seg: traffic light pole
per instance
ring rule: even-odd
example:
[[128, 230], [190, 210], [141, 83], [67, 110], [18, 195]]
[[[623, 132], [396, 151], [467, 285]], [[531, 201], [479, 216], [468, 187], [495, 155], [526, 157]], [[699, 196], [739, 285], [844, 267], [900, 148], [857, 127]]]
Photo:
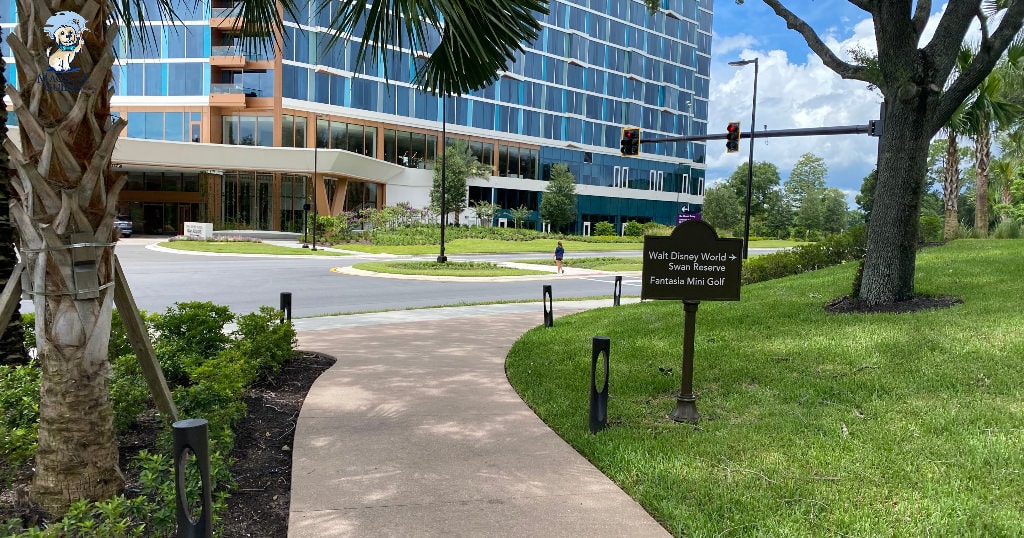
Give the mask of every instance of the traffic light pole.
[[[873, 120], [865, 125], [860, 125], [808, 128], [773, 130], [766, 130], [755, 133], [757, 138], [773, 138], [799, 136], [838, 135], [851, 134], [867, 134], [871, 136], [880, 136], [881, 130], [881, 121]], [[728, 136], [727, 132], [718, 134], [698, 135], [688, 136], [640, 139], [641, 144], [665, 142], [698, 141], [715, 140], [726, 140]], [[751, 139], [754, 135], [751, 131], [742, 135]]]

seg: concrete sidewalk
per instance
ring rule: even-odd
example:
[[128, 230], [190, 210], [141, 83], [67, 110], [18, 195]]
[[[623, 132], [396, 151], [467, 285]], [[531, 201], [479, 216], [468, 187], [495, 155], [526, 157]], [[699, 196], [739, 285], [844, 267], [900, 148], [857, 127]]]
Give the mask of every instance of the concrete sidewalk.
[[[530, 304], [412, 311], [298, 321], [300, 349], [331, 354], [339, 361], [315, 382], [305, 401], [298, 421], [294, 444], [289, 537], [376, 536], [668, 536], [667, 532], [627, 495], [543, 424], [510, 387], [504, 374], [504, 359], [511, 344], [525, 331], [542, 323], [542, 305]], [[609, 300], [554, 304], [556, 314], [611, 304]], [[586, 409], [581, 409], [580, 427], [586, 427]]]

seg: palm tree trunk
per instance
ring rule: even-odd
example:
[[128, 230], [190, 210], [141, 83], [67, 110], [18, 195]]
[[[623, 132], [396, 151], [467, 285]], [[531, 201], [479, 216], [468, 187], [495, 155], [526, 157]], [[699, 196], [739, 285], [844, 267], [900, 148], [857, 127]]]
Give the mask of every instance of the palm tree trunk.
[[957, 140], [957, 133], [952, 129], [947, 129], [947, 142], [943, 173], [944, 228], [943, 233], [944, 240], [948, 241], [956, 237], [959, 228], [958, 217], [958, 198], [961, 186], [960, 169], [961, 162]]
[[[105, 499], [123, 489], [108, 384], [110, 368], [107, 358], [113, 298], [113, 219], [124, 178], [111, 174], [110, 161], [116, 139], [127, 122], [110, 117], [112, 46], [118, 26], [108, 26], [109, 4], [99, 0], [61, 1], [59, 10], [76, 12], [85, 19], [84, 46], [71, 63], [81, 69], [73, 76], [48, 70], [47, 47], [56, 47], [42, 29], [51, 15], [46, 4], [18, 0], [19, 26], [8, 38], [18, 69], [20, 91], [9, 85], [5, 89], [20, 123], [20, 150], [8, 141], [6, 147], [17, 170], [11, 212], [19, 231], [20, 248], [33, 286], [41, 380], [38, 445], [31, 497], [55, 517], [65, 513], [69, 504], [80, 499]], [[46, 86], [39, 80], [64, 83]]]
[[[6, 151], [0, 147], [0, 289], [7, 284], [17, 262], [16, 254], [13, 246], [15, 241], [15, 231], [10, 219], [10, 192], [9, 159]], [[16, 304], [10, 321], [0, 336], [0, 365], [20, 365], [28, 363], [28, 356], [24, 343], [24, 329], [21, 321], [20, 304]], [[7, 140], [7, 107], [0, 107], [0, 140]], [[0, 87], [6, 86], [6, 63], [0, 56]]]
[[989, 191], [988, 178], [991, 153], [991, 134], [986, 121], [981, 125], [975, 141], [976, 157], [976, 196], [975, 229], [981, 237], [987, 237], [989, 225]]

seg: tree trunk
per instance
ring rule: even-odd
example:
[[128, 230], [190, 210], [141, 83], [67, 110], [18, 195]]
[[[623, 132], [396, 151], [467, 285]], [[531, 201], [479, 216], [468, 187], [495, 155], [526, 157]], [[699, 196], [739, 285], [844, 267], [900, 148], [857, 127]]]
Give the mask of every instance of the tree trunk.
[[982, 237], [988, 237], [989, 219], [988, 193], [989, 189], [988, 180], [991, 152], [991, 136], [987, 123], [982, 123], [975, 141], [976, 157], [976, 197], [975, 230]]
[[943, 237], [946, 242], [956, 237], [959, 228], [958, 215], [958, 198], [961, 186], [960, 169], [961, 162], [957, 140], [957, 133], [951, 129], [947, 129], [947, 142], [943, 173], [943, 198], [945, 214]]
[[928, 113], [926, 105], [920, 99], [909, 102], [893, 101], [887, 104], [885, 126], [870, 225], [868, 229], [867, 246], [859, 298], [870, 304], [889, 303], [909, 299], [914, 295], [914, 277], [916, 257], [916, 242], [921, 193], [925, 173], [929, 140], [920, 134], [926, 131]]
[[16, 59], [20, 88], [6, 87], [20, 126], [21, 150], [9, 142], [5, 145], [18, 172], [10, 211], [19, 231], [20, 249], [31, 279], [34, 296], [41, 380], [39, 432], [31, 497], [54, 516], [62, 516], [70, 503], [80, 499], [105, 499], [123, 489], [108, 386], [110, 367], [107, 359], [112, 307], [114, 218], [124, 177], [111, 174], [110, 161], [116, 139], [127, 122], [110, 117], [113, 46], [118, 27], [108, 27], [109, 4], [93, 0], [64, 1], [59, 9], [76, 13], [85, 29], [81, 34], [85, 45], [67, 62], [77, 71], [52, 72], [47, 49], [58, 49], [43, 30], [51, 15], [44, 3], [18, 0], [19, 25], [7, 39]]

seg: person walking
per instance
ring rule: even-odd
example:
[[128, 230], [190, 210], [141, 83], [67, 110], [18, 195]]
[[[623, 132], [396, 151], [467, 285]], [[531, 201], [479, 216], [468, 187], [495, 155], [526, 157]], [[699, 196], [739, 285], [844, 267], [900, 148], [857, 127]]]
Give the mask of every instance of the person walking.
[[556, 263], [557, 269], [557, 273], [564, 274], [563, 264], [564, 250], [563, 246], [561, 241], [558, 241], [555, 251], [554, 256]]

